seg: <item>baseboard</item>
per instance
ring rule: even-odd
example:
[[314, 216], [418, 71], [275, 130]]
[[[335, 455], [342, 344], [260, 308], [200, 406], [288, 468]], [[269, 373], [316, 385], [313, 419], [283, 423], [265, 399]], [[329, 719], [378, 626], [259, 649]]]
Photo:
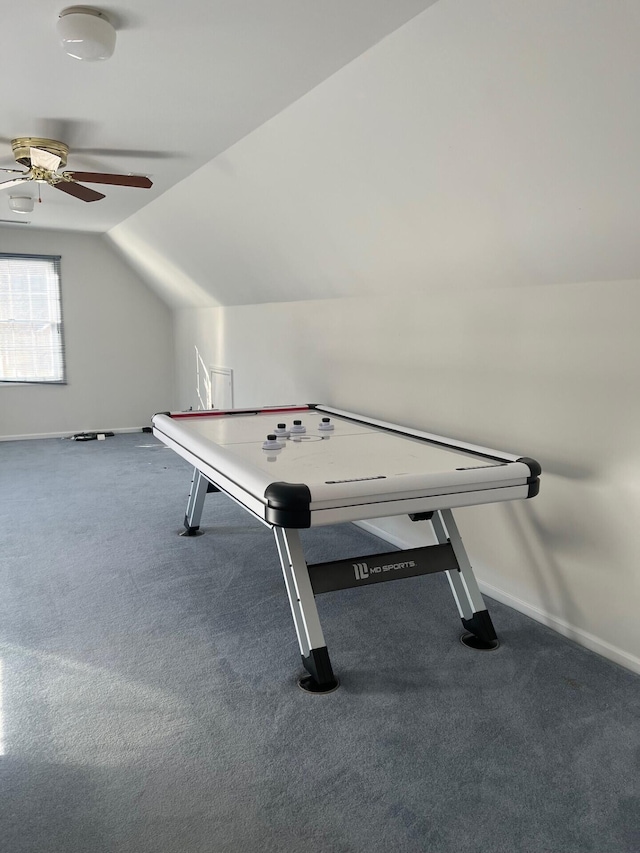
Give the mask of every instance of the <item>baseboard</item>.
[[549, 627], [586, 648], [640, 675], [640, 659], [612, 645], [590, 633], [574, 626], [562, 619], [552, 615], [500, 589], [479, 580], [478, 583], [482, 593], [508, 606]]
[[[503, 590], [485, 582], [478, 578], [478, 584], [482, 593], [516, 610], [554, 630], [584, 647], [640, 675], [640, 658], [612, 645], [590, 633], [571, 624], [566, 621], [520, 599]], [[385, 518], [374, 521], [354, 522], [360, 527], [398, 548], [412, 548], [430, 544], [433, 539], [430, 525], [426, 526], [420, 525], [416, 531], [406, 526], [404, 519]]]
[[0, 441], [11, 441], [54, 438], [69, 438], [74, 435], [83, 432], [92, 432], [103, 433], [107, 432], [120, 433], [129, 433], [142, 432], [142, 427], [132, 427], [128, 428], [108, 428], [92, 429], [84, 428], [73, 431], [33, 434], [0, 436]]

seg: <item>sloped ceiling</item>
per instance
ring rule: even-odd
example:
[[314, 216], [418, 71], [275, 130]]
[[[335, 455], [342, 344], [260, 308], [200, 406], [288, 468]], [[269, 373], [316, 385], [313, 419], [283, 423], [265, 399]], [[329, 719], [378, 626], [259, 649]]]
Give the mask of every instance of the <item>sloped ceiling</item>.
[[[0, 167], [15, 169], [10, 140], [22, 136], [55, 138], [70, 145], [69, 170], [146, 174], [154, 181], [151, 191], [109, 187], [104, 200], [87, 204], [34, 181], [0, 191], [0, 220], [21, 221], [7, 206], [10, 193], [42, 198], [30, 218], [31, 227], [103, 232], [125, 219], [263, 123], [395, 29], [432, 4], [435, 0], [180, 0], [99, 0], [98, 5], [118, 30], [115, 55], [106, 62], [82, 63], [65, 55], [59, 44], [55, 28], [60, 12], [68, 5], [61, 0], [2, 3], [2, 73], [0, 80]], [[0, 181], [15, 176], [0, 173]]]
[[504, 0], [441, 0], [108, 233], [108, 238], [173, 306], [230, 305], [419, 290], [640, 278], [640, 109], [640, 8], [635, 0], [537, 0], [533, 3]]

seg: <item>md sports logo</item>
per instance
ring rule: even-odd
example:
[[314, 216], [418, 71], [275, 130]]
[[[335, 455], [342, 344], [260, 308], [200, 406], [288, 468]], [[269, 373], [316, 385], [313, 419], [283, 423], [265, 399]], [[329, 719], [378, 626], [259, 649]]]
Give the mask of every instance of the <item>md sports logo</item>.
[[353, 567], [356, 580], [360, 581], [368, 579], [371, 575], [400, 570], [408, 568], [412, 568], [416, 566], [415, 561], [411, 560], [402, 562], [378, 566], [370, 566], [366, 563], [353, 563]]

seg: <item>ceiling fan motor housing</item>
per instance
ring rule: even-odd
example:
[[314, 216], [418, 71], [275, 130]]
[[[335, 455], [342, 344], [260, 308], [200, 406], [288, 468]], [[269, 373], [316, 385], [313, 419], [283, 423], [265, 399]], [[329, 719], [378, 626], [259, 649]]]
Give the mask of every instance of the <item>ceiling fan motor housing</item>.
[[60, 158], [60, 166], [64, 167], [67, 163], [68, 151], [68, 146], [64, 143], [54, 140], [44, 138], [28, 137], [12, 139], [12, 147], [14, 156], [17, 162], [31, 169], [31, 161], [30, 150], [32, 147], [44, 150]]

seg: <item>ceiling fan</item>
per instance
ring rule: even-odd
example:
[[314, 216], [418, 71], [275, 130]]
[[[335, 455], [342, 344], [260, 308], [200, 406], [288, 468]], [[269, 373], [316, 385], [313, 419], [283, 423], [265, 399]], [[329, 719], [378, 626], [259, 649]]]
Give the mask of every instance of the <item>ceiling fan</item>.
[[58, 172], [58, 168], [66, 166], [69, 149], [65, 143], [50, 139], [31, 137], [13, 139], [11, 143], [16, 162], [28, 168], [26, 172], [15, 169], [0, 168], [0, 172], [20, 173], [20, 177], [13, 178], [0, 183], [0, 190], [31, 182], [46, 183], [55, 188], [86, 202], [98, 201], [106, 196], [84, 185], [78, 181], [141, 188], [149, 188], [153, 185], [149, 178], [141, 176], [112, 174], [92, 172], [68, 171]]

